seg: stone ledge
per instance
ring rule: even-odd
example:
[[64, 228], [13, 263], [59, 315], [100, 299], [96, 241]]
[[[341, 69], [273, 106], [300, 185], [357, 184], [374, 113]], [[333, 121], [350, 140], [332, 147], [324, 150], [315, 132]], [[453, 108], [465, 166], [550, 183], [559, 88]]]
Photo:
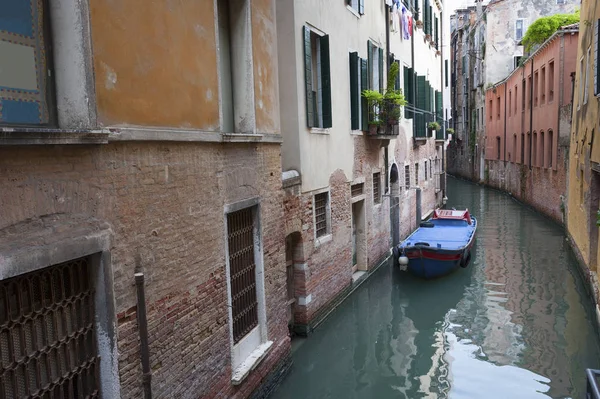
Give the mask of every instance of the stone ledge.
[[273, 345], [273, 341], [268, 341], [258, 346], [233, 372], [231, 380], [233, 385], [237, 385], [241, 384], [251, 371], [255, 369], [258, 365], [266, 356], [269, 352]]
[[157, 127], [122, 127], [116, 126], [107, 128], [110, 132], [109, 141], [165, 141], [184, 142], [241, 143], [282, 143], [283, 139], [280, 134], [266, 133], [224, 133], [216, 131], [207, 131], [192, 129], [184, 129]]
[[7, 145], [57, 145], [62, 144], [71, 145], [75, 144], [80, 145], [88, 145], [107, 144], [108, 140], [109, 132], [105, 130], [94, 130], [84, 129], [80, 130], [66, 129], [56, 129], [36, 127], [16, 127], [12, 128], [6, 127], [0, 127], [0, 146]]

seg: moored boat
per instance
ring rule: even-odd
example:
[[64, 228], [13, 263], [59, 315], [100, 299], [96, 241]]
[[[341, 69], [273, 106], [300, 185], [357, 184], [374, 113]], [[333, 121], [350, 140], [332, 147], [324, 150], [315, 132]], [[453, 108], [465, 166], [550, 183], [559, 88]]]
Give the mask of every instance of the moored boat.
[[400, 264], [401, 267], [405, 266], [412, 273], [420, 277], [429, 279], [443, 276], [450, 273], [460, 267], [467, 267], [471, 259], [471, 252], [477, 227], [477, 219], [470, 215], [468, 210], [456, 210], [436, 209], [434, 213], [432, 219], [423, 223], [409, 236], [397, 246], [393, 248], [393, 253], [395, 264]]

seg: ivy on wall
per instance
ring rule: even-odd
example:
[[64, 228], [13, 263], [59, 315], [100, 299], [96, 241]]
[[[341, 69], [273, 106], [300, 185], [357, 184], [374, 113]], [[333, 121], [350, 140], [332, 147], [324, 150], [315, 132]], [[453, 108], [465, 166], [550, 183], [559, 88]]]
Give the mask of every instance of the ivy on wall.
[[572, 24], [580, 21], [580, 11], [578, 10], [571, 14], [556, 14], [539, 18], [528, 28], [526, 33], [523, 37], [522, 41], [525, 51], [530, 52], [535, 45], [540, 45], [546, 41], [549, 38], [562, 26]]

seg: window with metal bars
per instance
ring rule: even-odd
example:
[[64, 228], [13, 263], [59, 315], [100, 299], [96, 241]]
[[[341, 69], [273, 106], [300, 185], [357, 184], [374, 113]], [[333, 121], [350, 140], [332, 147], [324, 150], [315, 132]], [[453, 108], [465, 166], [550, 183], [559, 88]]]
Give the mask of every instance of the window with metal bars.
[[419, 164], [417, 163], [415, 163], [415, 185], [418, 186], [419, 182]]
[[328, 228], [327, 211], [329, 199], [329, 192], [323, 192], [325, 193], [316, 194], [314, 198], [315, 206], [315, 230], [317, 238], [324, 236], [328, 233]]
[[408, 189], [410, 188], [410, 165], [405, 165], [405, 188]]
[[373, 174], [373, 200], [375, 204], [379, 204], [381, 201], [381, 193], [380, 189], [381, 175], [379, 172]]
[[424, 165], [425, 181], [427, 181], [428, 177], [427, 161], [425, 161]]
[[96, 398], [100, 396], [98, 387], [99, 357], [97, 353], [94, 323], [94, 290], [91, 283], [91, 267], [89, 258], [81, 258], [8, 279], [0, 282], [0, 398]]
[[358, 196], [363, 194], [364, 190], [364, 183], [359, 183], [351, 186], [351, 196], [354, 197]]
[[258, 325], [258, 305], [256, 287], [256, 280], [255, 245], [254, 241], [255, 229], [254, 215], [257, 207], [251, 207], [227, 214], [228, 248], [232, 309], [233, 332], [234, 344], [238, 342]]

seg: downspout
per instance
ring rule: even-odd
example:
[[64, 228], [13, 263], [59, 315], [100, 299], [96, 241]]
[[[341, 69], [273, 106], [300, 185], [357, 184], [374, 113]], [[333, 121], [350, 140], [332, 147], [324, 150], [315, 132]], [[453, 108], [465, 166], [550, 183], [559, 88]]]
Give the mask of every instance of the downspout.
[[[445, 169], [445, 158], [446, 132], [446, 124], [447, 122], [444, 117], [444, 89], [445, 87], [444, 76], [445, 71], [444, 66], [444, 56], [443, 51], [444, 47], [443, 34], [444, 29], [443, 18], [443, 12], [440, 12], [440, 40], [439, 47], [441, 56], [440, 57], [440, 65], [441, 99], [441, 109], [442, 113], [441, 118], [443, 122], [443, 141], [441, 150], [442, 154], [442, 166], [441, 171], [444, 172], [443, 177], [445, 181], [446, 178]], [[446, 197], [445, 193], [446, 191], [446, 185], [444, 181], [443, 187], [442, 194], [442, 202]]]
[[[389, 60], [390, 54], [390, 41], [389, 37], [390, 37], [389, 31], [390, 7], [385, 5], [385, 22], [386, 36], [385, 40], [386, 52], [386, 63], [385, 61], [386, 69], [386, 76], [389, 77], [389, 72], [390, 64]], [[388, 146], [389, 142], [386, 140], [384, 148], [384, 152], [385, 174], [384, 176], [385, 180], [385, 187], [386, 193], [389, 189], [388, 158]]]
[[508, 81], [507, 79], [504, 85], [504, 92], [505, 90], [504, 96], [505, 100], [504, 101], [504, 138], [503, 145], [504, 149], [503, 154], [503, 161], [505, 162], [507, 161], [506, 154], [506, 148], [507, 144], [506, 142], [507, 122], [507, 111], [506, 107], [507, 99], [507, 87]]
[[530, 96], [529, 100], [530, 114], [530, 119], [529, 142], [529, 169], [532, 170], [532, 145], [533, 133], [532, 129], [533, 109], [533, 93], [534, 71], [533, 72], [534, 65], [534, 60], [532, 56], [531, 61], [531, 80], [532, 84], [530, 86]]
[[151, 384], [151, 378], [152, 376], [150, 368], [149, 356], [148, 333], [147, 316], [145, 299], [144, 276], [143, 272], [137, 272], [135, 275], [135, 281], [137, 292], [137, 311], [138, 327], [140, 339], [140, 346], [142, 369], [142, 383], [144, 395], [144, 399], [152, 399]]
[[[413, 30], [410, 34], [411, 38], [411, 66], [413, 70], [413, 75], [410, 80], [413, 87], [413, 102], [412, 106], [413, 110], [417, 110], [416, 103], [416, 99], [417, 95], [416, 90], [416, 79], [413, 79], [416, 73], [415, 64], [414, 58], [415, 60], [414, 51], [414, 37], [415, 31], [414, 20], [413, 22]], [[413, 119], [412, 117], [413, 125], [413, 140], [416, 136], [416, 117], [417, 117], [415, 112], [413, 112]]]

